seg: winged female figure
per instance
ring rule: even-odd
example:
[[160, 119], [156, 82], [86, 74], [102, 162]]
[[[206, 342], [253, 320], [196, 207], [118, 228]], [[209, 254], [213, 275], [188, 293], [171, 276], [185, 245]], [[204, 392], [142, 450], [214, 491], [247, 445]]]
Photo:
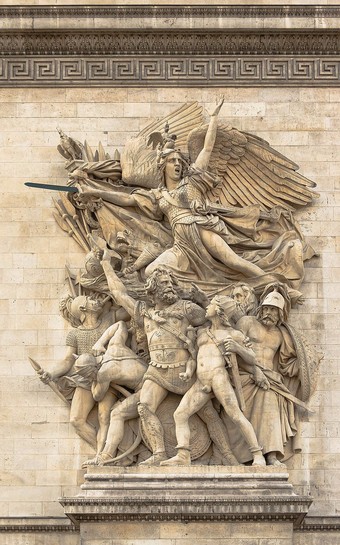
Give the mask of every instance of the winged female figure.
[[223, 104], [222, 99], [210, 117], [208, 127], [196, 125], [188, 135], [187, 142], [190, 158], [178, 148], [178, 139], [168, 134], [169, 126], [162, 144], [154, 130], [147, 130], [126, 149], [121, 158], [124, 182], [134, 187], [128, 192], [117, 189], [106, 190], [91, 186], [83, 181], [79, 183], [80, 199], [100, 198], [109, 206], [113, 206], [125, 217], [133, 215], [141, 222], [155, 222], [162, 227], [165, 241], [160, 252], [145, 268], [146, 277], [160, 264], [170, 267], [182, 283], [198, 282], [210, 293], [242, 279], [257, 289], [274, 280], [284, 281], [290, 288], [298, 289], [303, 279], [303, 261], [313, 256], [313, 249], [306, 243], [292, 214], [295, 207], [309, 203], [315, 194], [309, 189], [314, 184], [296, 172], [297, 166], [257, 137], [218, 124], [218, 115]]

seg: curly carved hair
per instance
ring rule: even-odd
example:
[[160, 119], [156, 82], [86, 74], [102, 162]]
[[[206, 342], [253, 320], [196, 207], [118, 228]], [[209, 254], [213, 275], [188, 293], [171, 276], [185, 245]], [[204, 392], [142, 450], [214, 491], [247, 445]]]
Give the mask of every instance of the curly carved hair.
[[179, 286], [178, 281], [176, 277], [172, 271], [164, 265], [159, 265], [151, 274], [147, 279], [145, 285], [145, 290], [147, 294], [153, 294], [157, 291], [158, 285], [158, 281], [159, 277], [165, 274], [169, 276], [172, 282], [173, 286], [176, 291], [179, 290]]

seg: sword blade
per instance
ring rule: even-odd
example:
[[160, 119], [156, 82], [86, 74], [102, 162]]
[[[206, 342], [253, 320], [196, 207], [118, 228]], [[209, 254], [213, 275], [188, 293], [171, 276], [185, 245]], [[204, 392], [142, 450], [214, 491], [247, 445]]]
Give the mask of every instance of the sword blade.
[[77, 187], [71, 186], [65, 186], [59, 185], [45, 184], [30, 182], [25, 182], [25, 186], [32, 187], [42, 189], [46, 189], [56, 191], [62, 191], [72, 193], [77, 193], [78, 191]]

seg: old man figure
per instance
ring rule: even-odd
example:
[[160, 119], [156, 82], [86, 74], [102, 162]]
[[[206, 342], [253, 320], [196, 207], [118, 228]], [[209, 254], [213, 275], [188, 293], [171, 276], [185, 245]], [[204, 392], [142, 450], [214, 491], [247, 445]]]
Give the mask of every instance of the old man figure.
[[[252, 373], [241, 363], [240, 373], [245, 403], [245, 415], [254, 427], [259, 443], [263, 448], [267, 465], [279, 466], [287, 453], [288, 448], [295, 452], [300, 451], [299, 438], [299, 412], [307, 408], [305, 404], [312, 392], [319, 361], [319, 357], [297, 331], [286, 323], [290, 306], [289, 297], [286, 291], [274, 286], [271, 292], [267, 289], [258, 309], [256, 316], [243, 316], [235, 326], [250, 338], [257, 362], [257, 379], [255, 383]], [[224, 420], [228, 430], [233, 450], [242, 462], [246, 462], [250, 459], [239, 431], [235, 429], [226, 414]]]

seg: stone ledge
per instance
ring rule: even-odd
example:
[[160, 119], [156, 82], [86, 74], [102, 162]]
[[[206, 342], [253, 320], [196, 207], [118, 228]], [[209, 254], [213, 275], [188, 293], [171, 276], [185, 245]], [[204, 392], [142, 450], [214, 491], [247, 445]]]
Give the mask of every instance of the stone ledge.
[[103, 30], [86, 29], [86, 31], [77, 29], [49, 30], [28, 30], [0, 31], [0, 54], [5, 55], [104, 55], [145, 55], [190, 55], [195, 56], [204, 54], [217, 56], [232, 55], [338, 55], [340, 51], [340, 33], [338, 29], [294, 30], [225, 30], [179, 29], [156, 30]]
[[309, 517], [307, 516], [304, 520], [302, 524], [297, 530], [299, 532], [340, 532], [340, 517]]
[[103, 468], [88, 468], [80, 494], [75, 497], [65, 497], [60, 499], [66, 515], [77, 525], [86, 521], [182, 521], [260, 521], [289, 522], [298, 527], [304, 518], [312, 502], [312, 498], [295, 495], [292, 485], [288, 481], [288, 474], [285, 469], [272, 468], [208, 466], [192, 466], [175, 468], [166, 467], [144, 468], [140, 467], [122, 468], [109, 467]]
[[69, 519], [60, 517], [7, 517], [3, 518], [0, 518], [0, 533], [40, 533], [73, 532], [78, 532], [79, 530], [71, 523]]
[[55, 29], [59, 30], [63, 28], [76, 29], [134, 29], [149, 28], [166, 30], [173, 29], [214, 29], [255, 28], [261, 30], [270, 28], [290, 30], [296, 28], [312, 30], [330, 28], [339, 28], [340, 7], [335, 5], [312, 6], [300, 5], [293, 6], [247, 5], [231, 6], [219, 5], [212, 6], [206, 5], [168, 5], [144, 5], [88, 6], [84, 5], [76, 6], [8, 6], [0, 7], [0, 29]]

